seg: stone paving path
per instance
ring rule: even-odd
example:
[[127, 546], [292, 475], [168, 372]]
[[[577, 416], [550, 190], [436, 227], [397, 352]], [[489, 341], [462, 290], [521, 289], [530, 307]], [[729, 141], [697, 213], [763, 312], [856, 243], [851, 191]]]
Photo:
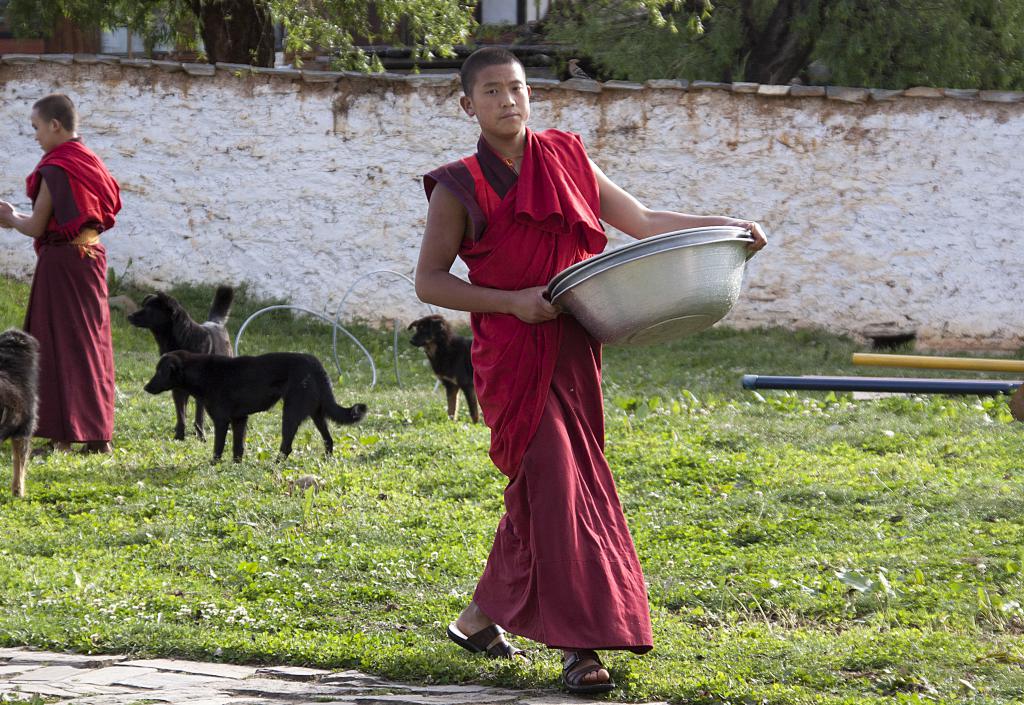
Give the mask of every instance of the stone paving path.
[[65, 654], [18, 648], [0, 648], [0, 703], [25, 702], [37, 697], [61, 705], [139, 705], [155, 703], [172, 703], [184, 705], [569, 705], [595, 702], [553, 691], [516, 691], [476, 685], [421, 685], [396, 683], [351, 670], [335, 672], [301, 667], [257, 667], [166, 659], [133, 660], [126, 656]]

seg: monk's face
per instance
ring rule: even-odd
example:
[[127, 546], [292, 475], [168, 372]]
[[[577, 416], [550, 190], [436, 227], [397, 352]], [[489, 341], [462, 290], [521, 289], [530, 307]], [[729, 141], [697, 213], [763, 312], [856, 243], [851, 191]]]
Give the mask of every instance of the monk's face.
[[477, 119], [484, 134], [496, 137], [512, 137], [523, 132], [530, 115], [530, 103], [531, 89], [527, 84], [522, 66], [518, 62], [485, 67], [478, 73], [470, 95], [462, 97], [461, 104], [467, 114]]
[[48, 152], [66, 140], [65, 131], [60, 122], [56, 119], [46, 120], [39, 114], [37, 110], [33, 110], [31, 114], [31, 123], [35, 133], [35, 138], [44, 152]]

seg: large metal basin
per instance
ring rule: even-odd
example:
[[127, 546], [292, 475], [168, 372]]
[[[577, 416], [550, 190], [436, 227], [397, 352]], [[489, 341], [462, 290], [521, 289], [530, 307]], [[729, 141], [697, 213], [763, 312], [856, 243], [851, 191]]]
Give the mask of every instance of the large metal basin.
[[699, 236], [687, 236], [693, 231], [680, 231], [638, 241], [570, 267], [552, 279], [549, 289], [552, 302], [572, 314], [595, 338], [608, 345], [638, 346], [665, 342], [705, 330], [726, 315], [738, 298], [751, 239], [743, 228], [701, 228]]
[[548, 285], [549, 295], [553, 298], [569, 285], [579, 281], [588, 274], [624, 261], [668, 249], [672, 249], [684, 244], [693, 244], [726, 238], [747, 237], [748, 233], [742, 228], [727, 226], [697, 228], [668, 232], [633, 242], [626, 246], [606, 251], [564, 270], [551, 279]]

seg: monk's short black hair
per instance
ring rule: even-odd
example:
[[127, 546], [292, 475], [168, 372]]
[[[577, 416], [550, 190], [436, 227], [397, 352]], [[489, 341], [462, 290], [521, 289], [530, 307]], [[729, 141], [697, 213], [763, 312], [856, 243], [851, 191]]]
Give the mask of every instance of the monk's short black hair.
[[484, 47], [472, 53], [463, 63], [460, 70], [460, 78], [464, 95], [470, 95], [479, 72], [487, 67], [511, 64], [517, 64], [523, 68], [522, 63], [516, 55], [509, 50], [499, 47]]
[[78, 115], [74, 104], [69, 97], [63, 94], [54, 93], [43, 97], [34, 104], [33, 108], [44, 121], [58, 120], [65, 130], [72, 132], [77, 131]]

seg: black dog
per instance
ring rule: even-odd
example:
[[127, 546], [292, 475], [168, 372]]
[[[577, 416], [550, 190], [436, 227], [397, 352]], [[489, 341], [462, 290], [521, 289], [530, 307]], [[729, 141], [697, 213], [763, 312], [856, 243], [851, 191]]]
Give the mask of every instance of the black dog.
[[471, 340], [454, 333], [451, 327], [441, 315], [432, 315], [417, 320], [410, 324], [409, 330], [415, 330], [410, 342], [415, 346], [423, 348], [438, 379], [444, 386], [447, 394], [447, 409], [449, 418], [454, 419], [458, 408], [458, 393], [460, 388], [465, 396], [471, 418], [474, 423], [479, 421], [478, 404], [474, 386], [471, 356]]
[[232, 428], [234, 461], [242, 459], [248, 415], [268, 409], [283, 398], [281, 453], [286, 456], [291, 452], [293, 439], [302, 421], [311, 417], [322, 437], [327, 455], [333, 453], [333, 442], [325, 418], [343, 424], [355, 423], [364, 418], [367, 408], [363, 403], [343, 408], [335, 402], [329, 378], [320, 361], [313, 355], [283, 352], [254, 356], [229, 357], [174, 351], [161, 356], [155, 374], [145, 386], [147, 392], [154, 394], [173, 389], [183, 389], [204, 405], [215, 425], [214, 460], [219, 460], [223, 452], [229, 422]]
[[20, 330], [10, 329], [0, 335], [0, 442], [10, 438], [12, 443], [13, 467], [12, 491], [15, 497], [25, 496], [25, 477], [31, 446], [31, 438], [36, 426], [38, 367], [38, 342], [30, 335]]
[[[197, 324], [174, 297], [162, 293], [146, 296], [140, 309], [128, 316], [128, 321], [134, 326], [150, 330], [156, 340], [160, 355], [176, 350], [184, 350], [196, 353], [233, 356], [229, 335], [225, 327], [233, 299], [233, 288], [222, 286], [217, 289], [206, 323]], [[185, 435], [185, 410], [189, 394], [182, 389], [173, 389], [172, 396], [175, 404], [176, 420], [174, 436], [175, 440], [183, 440]], [[194, 428], [198, 437], [205, 440], [203, 403], [196, 397]]]

